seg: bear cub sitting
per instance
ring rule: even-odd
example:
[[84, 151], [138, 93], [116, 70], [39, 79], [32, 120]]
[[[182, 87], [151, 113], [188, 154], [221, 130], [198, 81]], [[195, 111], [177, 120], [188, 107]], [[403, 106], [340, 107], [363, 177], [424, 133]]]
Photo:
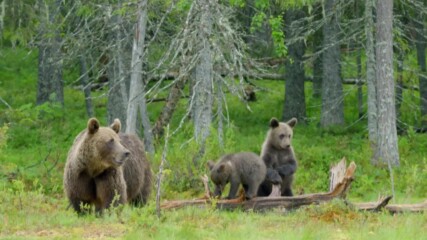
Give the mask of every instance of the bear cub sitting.
[[216, 164], [212, 161], [207, 162], [210, 170], [210, 175], [212, 180], [216, 186], [214, 196], [221, 196], [223, 190], [226, 184], [230, 181], [230, 190], [227, 199], [231, 199], [235, 198], [240, 184], [243, 186], [246, 199], [251, 199], [257, 195], [258, 188], [264, 179], [266, 174], [266, 166], [259, 156], [251, 152], [241, 152], [239, 153], [229, 154], [222, 157]]
[[81, 132], [76, 138], [68, 154], [64, 172], [64, 190], [69, 200], [72, 207], [79, 213], [83, 213], [87, 211], [81, 208], [83, 204], [90, 205], [94, 205], [97, 213], [101, 213], [104, 209], [108, 208], [112, 205], [122, 204], [130, 202], [137, 205], [146, 203], [148, 199], [151, 189], [152, 175], [149, 163], [146, 158], [143, 143], [134, 135], [120, 133], [121, 123], [117, 118], [110, 127], [101, 127], [97, 119], [91, 118], [88, 122], [86, 129]]
[[287, 122], [280, 122], [275, 118], [270, 119], [270, 128], [267, 134], [267, 136], [262, 146], [261, 157], [267, 168], [267, 172], [265, 180], [258, 189], [258, 196], [268, 196], [272, 190], [272, 184], [281, 184], [281, 196], [293, 196], [292, 188], [291, 189], [295, 173], [297, 169], [297, 162], [291, 142], [293, 135], [293, 129], [297, 123], [297, 119], [293, 118]]

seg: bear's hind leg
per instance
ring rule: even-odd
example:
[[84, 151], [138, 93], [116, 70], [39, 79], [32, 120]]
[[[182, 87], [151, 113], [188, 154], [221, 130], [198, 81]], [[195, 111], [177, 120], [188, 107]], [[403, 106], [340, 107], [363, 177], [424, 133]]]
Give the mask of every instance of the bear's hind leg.
[[245, 197], [248, 201], [249, 200], [257, 196], [258, 188], [259, 190], [260, 183], [253, 180], [247, 184], [247, 188], [245, 188]]

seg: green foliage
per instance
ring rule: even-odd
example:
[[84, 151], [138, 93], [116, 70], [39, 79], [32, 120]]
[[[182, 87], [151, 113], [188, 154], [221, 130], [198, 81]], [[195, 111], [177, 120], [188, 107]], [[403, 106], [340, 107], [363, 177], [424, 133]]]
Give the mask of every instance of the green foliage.
[[269, 22], [272, 29], [272, 36], [275, 48], [275, 51], [278, 56], [283, 57], [287, 55], [287, 49], [284, 42], [285, 37], [283, 29], [284, 29], [283, 18], [284, 17], [280, 15], [280, 16], [273, 17], [269, 19]]
[[230, 0], [230, 5], [233, 6], [241, 7], [241, 8], [245, 6], [246, 2], [247, 1], [241, 0]]
[[287, 49], [285, 44], [285, 40], [283, 18], [283, 13], [279, 14], [276, 16], [268, 13], [271, 6], [269, 2], [270, 1], [260, 0], [255, 1], [255, 6], [258, 10], [252, 18], [250, 30], [252, 33], [262, 28], [264, 24], [268, 23], [271, 28], [271, 32], [274, 45], [275, 53], [278, 57], [283, 57], [287, 55]]

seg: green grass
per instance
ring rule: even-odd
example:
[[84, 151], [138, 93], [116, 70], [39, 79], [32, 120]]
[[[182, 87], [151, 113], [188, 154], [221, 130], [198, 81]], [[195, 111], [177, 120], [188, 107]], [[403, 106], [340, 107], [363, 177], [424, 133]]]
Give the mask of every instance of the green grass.
[[[13, 239], [44, 238], [91, 238], [212, 239], [414, 239], [425, 239], [422, 229], [427, 228], [427, 214], [405, 214], [394, 216], [384, 213], [368, 213], [358, 212], [334, 203], [306, 208], [291, 212], [277, 210], [261, 213], [192, 208], [164, 212], [159, 220], [155, 214], [153, 197], [148, 207], [140, 209], [125, 206], [99, 218], [92, 216], [79, 217], [67, 208], [68, 204], [63, 194], [62, 177], [66, 154], [74, 138], [87, 124], [83, 93], [72, 87], [76, 73], [66, 74], [65, 103], [63, 108], [53, 105], [35, 106], [37, 70], [37, 55], [22, 49], [2, 49], [0, 65], [0, 96], [12, 106], [11, 110], [0, 102], [0, 238]], [[327, 191], [329, 166], [344, 157], [357, 163], [356, 175], [348, 196], [350, 201], [375, 201], [379, 195], [391, 194], [390, 176], [387, 169], [375, 167], [370, 164], [371, 151], [367, 140], [366, 119], [358, 120], [355, 86], [344, 86], [346, 126], [330, 131], [319, 129], [320, 100], [311, 97], [311, 83], [306, 83], [306, 99], [309, 124], [296, 126], [293, 143], [299, 162], [294, 188], [297, 194]], [[203, 188], [199, 176], [208, 172], [204, 164], [210, 159], [215, 159], [225, 152], [250, 151], [259, 153], [271, 117], [282, 117], [284, 83], [277, 81], [254, 81], [263, 90], [257, 92], [257, 101], [249, 103], [250, 110], [234, 96], [227, 95], [230, 122], [225, 124], [223, 148], [219, 145], [214, 127], [205, 154], [195, 166], [192, 160], [197, 152], [197, 144], [190, 140], [193, 130], [191, 124], [186, 122], [176, 135], [171, 137], [167, 151], [167, 163], [162, 185], [162, 200], [198, 198], [203, 195]], [[396, 194], [392, 201], [399, 203], [408, 203], [421, 201], [427, 197], [427, 134], [417, 134], [410, 128], [407, 134], [399, 137], [400, 167], [393, 170]], [[405, 91], [401, 120], [409, 125], [415, 126], [419, 118], [417, 92]], [[106, 125], [106, 103], [105, 90], [93, 92], [96, 115], [102, 124]], [[171, 131], [176, 129], [184, 115], [187, 104], [185, 99], [180, 101], [178, 109], [172, 120]], [[163, 139], [156, 142], [156, 153], [151, 159], [153, 171], [157, 173], [163, 147]], [[162, 101], [148, 105], [150, 119], [154, 122], [163, 105]]]
[[202, 208], [189, 207], [177, 210], [163, 211], [161, 217], [157, 218], [153, 204], [143, 208], [133, 208], [128, 206], [118, 209], [113, 209], [102, 217], [89, 216], [79, 217], [70, 210], [65, 210], [67, 204], [58, 196], [54, 197], [36, 192], [25, 192], [20, 195], [16, 192], [8, 192], [3, 190], [0, 199], [3, 203], [0, 208], [0, 217], [3, 223], [0, 227], [0, 238], [21, 239], [43, 239], [50, 238], [61, 239], [100, 238], [139, 239], [143, 238], [154, 239], [341, 239], [425, 239], [425, 233], [421, 230], [427, 228], [427, 214], [404, 214], [393, 216], [383, 212], [375, 213], [357, 212], [337, 201], [317, 206], [306, 207], [290, 212], [275, 210], [262, 213], [254, 212], [226, 211], [216, 210], [212, 207]]

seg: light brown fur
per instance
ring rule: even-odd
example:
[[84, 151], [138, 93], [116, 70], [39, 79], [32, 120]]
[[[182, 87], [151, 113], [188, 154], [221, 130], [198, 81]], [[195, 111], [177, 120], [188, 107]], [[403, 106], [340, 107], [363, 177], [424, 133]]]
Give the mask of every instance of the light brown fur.
[[87, 129], [83, 130], [76, 138], [68, 154], [67, 160], [64, 172], [64, 190], [72, 206], [77, 212], [83, 213], [82, 204], [95, 205], [96, 212], [101, 212], [112, 204], [116, 205], [130, 202], [136, 204], [146, 202], [151, 190], [151, 182], [152, 176], [149, 163], [146, 158], [144, 148], [142, 143], [135, 135], [119, 134], [121, 126], [120, 122], [117, 118], [110, 127], [100, 127], [97, 119], [93, 118], [88, 121]]

